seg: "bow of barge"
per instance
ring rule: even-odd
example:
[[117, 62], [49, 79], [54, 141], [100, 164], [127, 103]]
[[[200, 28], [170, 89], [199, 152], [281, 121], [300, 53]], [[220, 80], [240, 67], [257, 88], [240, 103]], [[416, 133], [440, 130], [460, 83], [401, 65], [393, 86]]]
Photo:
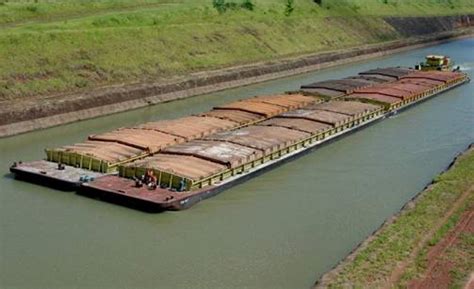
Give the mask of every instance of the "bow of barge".
[[107, 174], [92, 171], [84, 169], [42, 160], [38, 161], [24, 162], [19, 162], [15, 163], [10, 166], [10, 172], [14, 174], [17, 179], [28, 181], [32, 183], [38, 184], [66, 191], [75, 191], [85, 182], [91, 181], [104, 176]]

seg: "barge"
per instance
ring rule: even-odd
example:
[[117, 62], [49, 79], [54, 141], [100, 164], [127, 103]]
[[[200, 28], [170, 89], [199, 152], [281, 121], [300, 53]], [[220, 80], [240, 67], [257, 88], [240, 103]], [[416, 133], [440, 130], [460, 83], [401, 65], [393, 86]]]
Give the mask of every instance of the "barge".
[[193, 205], [247, 179], [367, 126], [440, 93], [469, 81], [467, 75], [461, 72], [441, 71], [422, 71], [406, 68], [377, 68], [344, 79], [323, 81], [303, 85], [299, 92], [282, 95], [255, 97], [216, 107], [206, 113], [174, 120], [158, 121], [89, 136], [83, 143], [46, 150], [47, 160], [13, 165], [10, 170], [18, 177], [39, 183], [52, 183], [62, 188], [75, 189], [81, 194], [148, 211], [181, 210]]

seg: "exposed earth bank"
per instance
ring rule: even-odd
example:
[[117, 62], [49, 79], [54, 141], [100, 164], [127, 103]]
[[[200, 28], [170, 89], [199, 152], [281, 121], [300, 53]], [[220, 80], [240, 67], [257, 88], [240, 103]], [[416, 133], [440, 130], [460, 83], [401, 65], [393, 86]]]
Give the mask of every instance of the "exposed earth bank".
[[399, 34], [398, 40], [382, 42], [375, 44], [301, 56], [210, 71], [204, 71], [157, 82], [132, 84], [125, 84], [104, 87], [85, 92], [68, 93], [52, 95], [41, 95], [0, 101], [0, 137], [7, 136], [90, 118], [137, 108], [162, 102], [170, 101], [197, 95], [292, 75], [302, 73], [336, 65], [394, 53], [402, 50], [445, 41], [457, 37], [472, 35], [474, 23], [474, 15], [456, 16], [414, 17], [386, 17], [382, 20]]

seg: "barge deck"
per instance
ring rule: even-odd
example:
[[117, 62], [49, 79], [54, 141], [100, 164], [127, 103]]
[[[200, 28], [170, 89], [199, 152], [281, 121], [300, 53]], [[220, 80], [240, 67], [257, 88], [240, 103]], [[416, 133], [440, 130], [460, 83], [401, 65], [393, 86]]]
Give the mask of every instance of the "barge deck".
[[14, 174], [17, 179], [23, 180], [58, 189], [66, 191], [75, 191], [80, 187], [82, 183], [95, 180], [96, 179], [105, 176], [105, 174], [84, 169], [42, 160], [38, 160], [25, 163], [21, 162], [13, 164], [10, 168], [10, 172]]

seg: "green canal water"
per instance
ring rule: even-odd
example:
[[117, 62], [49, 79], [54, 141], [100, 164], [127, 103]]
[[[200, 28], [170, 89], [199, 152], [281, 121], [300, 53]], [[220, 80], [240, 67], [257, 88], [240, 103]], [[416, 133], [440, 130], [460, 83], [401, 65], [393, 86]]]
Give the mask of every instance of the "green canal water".
[[474, 83], [447, 92], [396, 116], [378, 123], [233, 188], [186, 211], [149, 214], [91, 199], [15, 180], [7, 173], [9, 164], [16, 160], [31, 160], [44, 158], [43, 148], [82, 141], [89, 134], [152, 120], [178, 117], [207, 110], [212, 106], [248, 96], [296, 89], [301, 83], [348, 76], [364, 69], [394, 65], [412, 65], [429, 53], [448, 54], [474, 77], [474, 39], [467, 39], [322, 71], [170, 103], [26, 134], [0, 140], [0, 288], [166, 288], [214, 288], [218, 289], [233, 288], [309, 288], [318, 277], [333, 266], [386, 219], [397, 211], [450, 163], [454, 156], [474, 140]]

